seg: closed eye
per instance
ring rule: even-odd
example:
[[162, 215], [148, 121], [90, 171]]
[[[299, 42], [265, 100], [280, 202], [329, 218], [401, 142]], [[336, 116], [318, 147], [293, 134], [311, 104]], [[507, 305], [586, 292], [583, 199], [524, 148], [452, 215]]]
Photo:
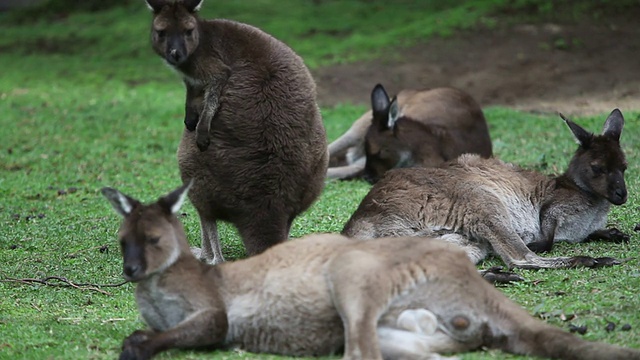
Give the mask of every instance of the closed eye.
[[605, 168], [599, 165], [592, 165], [591, 168], [594, 174], [596, 175], [600, 175], [605, 173]]
[[147, 240], [149, 244], [157, 244], [159, 242], [160, 238], [161, 237], [149, 237]]

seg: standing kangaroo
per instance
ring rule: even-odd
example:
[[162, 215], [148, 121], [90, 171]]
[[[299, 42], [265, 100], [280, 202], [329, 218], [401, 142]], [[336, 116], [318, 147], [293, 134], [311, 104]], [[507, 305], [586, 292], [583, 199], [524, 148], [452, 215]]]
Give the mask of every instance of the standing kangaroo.
[[471, 96], [459, 90], [451, 88], [438, 88], [430, 90], [403, 90], [391, 100], [381, 84], [374, 86], [371, 96], [372, 109], [357, 120], [347, 132], [328, 146], [333, 163], [338, 163], [338, 158], [345, 157], [346, 165], [330, 167], [327, 172], [327, 177], [343, 179], [362, 177], [371, 182], [377, 181], [388, 169], [419, 166], [424, 167], [432, 167], [453, 159], [464, 153], [476, 153], [484, 157], [492, 157], [492, 146], [486, 120], [480, 107]]
[[200, 20], [196, 14], [203, 0], [146, 0], [153, 12], [152, 31], [153, 48], [174, 69], [183, 76], [187, 92], [185, 122], [186, 126], [178, 151], [178, 163], [183, 181], [193, 179], [193, 190], [188, 194], [200, 218], [202, 237], [201, 258], [213, 264], [224, 261], [219, 243], [216, 220], [232, 222], [238, 229], [249, 255], [254, 255], [277, 243], [287, 239], [294, 218], [309, 207], [322, 191], [328, 160], [326, 135], [315, 97], [315, 84], [302, 59], [283, 43], [254, 27], [228, 20]]
[[434, 236], [462, 246], [475, 264], [491, 252], [496, 253], [509, 267], [534, 268], [558, 268], [582, 265], [589, 267], [618, 264], [617, 260], [609, 258], [596, 259], [584, 256], [549, 258], [540, 257], [532, 251], [550, 250], [554, 241], [580, 242], [589, 237], [616, 240], [628, 240], [628, 236], [615, 229], [603, 229], [611, 204], [622, 205], [627, 199], [624, 175], [627, 165], [619, 140], [624, 124], [622, 113], [616, 108], [606, 120], [602, 135], [594, 135], [568, 119], [563, 118], [580, 144], [565, 173], [556, 177], [551, 177], [494, 159], [483, 159], [475, 155], [465, 155], [438, 168], [399, 169], [390, 172], [372, 188], [345, 226], [342, 233], [350, 237], [365, 238], [396, 236]]
[[434, 239], [410, 237], [357, 241], [335, 234], [314, 235], [275, 246], [261, 254], [247, 259], [215, 265], [203, 264], [192, 255], [181, 224], [175, 215], [185, 198], [189, 186], [183, 186], [147, 206], [115, 189], [105, 188], [101, 191], [123, 218], [118, 237], [122, 247], [124, 278], [136, 283], [136, 299], [139, 310], [150, 329], [135, 331], [124, 340], [120, 360], [147, 359], [169, 348], [240, 347], [248, 351], [296, 356], [321, 356], [344, 352], [344, 359], [444, 359], [437, 354], [467, 351], [484, 347], [501, 349], [507, 352], [562, 359], [601, 360], [640, 360], [640, 352], [602, 343], [590, 342], [536, 319], [481, 278], [463, 251], [453, 245]]

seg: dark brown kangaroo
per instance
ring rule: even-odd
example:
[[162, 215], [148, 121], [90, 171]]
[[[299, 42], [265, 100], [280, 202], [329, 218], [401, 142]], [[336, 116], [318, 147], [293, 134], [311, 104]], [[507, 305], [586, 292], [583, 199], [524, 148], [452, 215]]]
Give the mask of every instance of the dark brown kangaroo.
[[383, 359], [428, 360], [444, 359], [438, 353], [454, 353], [489, 347], [513, 353], [573, 360], [640, 360], [640, 351], [601, 343], [587, 341], [532, 317], [523, 309], [481, 278], [463, 251], [455, 246], [435, 239], [412, 237], [355, 241], [336, 234], [314, 235], [277, 245], [259, 255], [243, 260], [215, 265], [203, 264], [192, 255], [181, 224], [175, 216], [186, 195], [187, 186], [183, 186], [152, 204], [146, 205], [111, 188], [101, 190], [124, 219], [118, 234], [122, 248], [124, 278], [136, 283], [136, 299], [141, 315], [150, 328], [134, 332], [124, 340], [120, 360], [146, 359], [171, 348], [215, 347], [219, 348], [238, 347], [253, 352], [300, 356], [320, 356], [334, 354], [344, 349], [344, 359], [379, 360]]
[[344, 227], [343, 234], [353, 237], [366, 238], [413, 235], [438, 237], [463, 247], [475, 264], [490, 252], [496, 252], [509, 267], [536, 268], [556, 268], [582, 265], [590, 267], [618, 264], [617, 260], [610, 258], [593, 258], [584, 256], [549, 258], [540, 257], [530, 250], [527, 245], [536, 250], [549, 250], [554, 241], [580, 242], [588, 238], [603, 238], [613, 240], [628, 240], [628, 236], [615, 229], [604, 229], [611, 204], [622, 205], [628, 200], [624, 177], [627, 165], [619, 140], [624, 124], [622, 113], [616, 109], [607, 117], [602, 135], [593, 135], [568, 119], [564, 119], [580, 144], [565, 173], [556, 177], [551, 177], [494, 159], [483, 159], [475, 155], [465, 155], [438, 168], [421, 168], [392, 170], [374, 186]]
[[[428, 90], [403, 90], [391, 101], [382, 85], [378, 84], [374, 88], [371, 95], [372, 110], [366, 113], [342, 136], [330, 144], [329, 149], [333, 164], [327, 173], [327, 177], [345, 179], [362, 177], [371, 182], [377, 181], [389, 169], [415, 166], [432, 167], [453, 159], [464, 153], [475, 153], [485, 157], [492, 157], [492, 146], [486, 121], [481, 108], [471, 96], [459, 90], [451, 88], [439, 88]], [[345, 157], [346, 164], [337, 162], [338, 157]]]
[[228, 221], [237, 226], [249, 255], [260, 253], [270, 246], [287, 239], [292, 222], [297, 215], [308, 208], [321, 192], [328, 161], [326, 135], [316, 100], [315, 84], [302, 59], [283, 43], [254, 27], [227, 20], [200, 20], [196, 14], [203, 0], [146, 0], [153, 12], [152, 33], [153, 48], [173, 68], [182, 75], [187, 91], [185, 129], [178, 151], [178, 162], [183, 181], [194, 181], [189, 197], [199, 214], [202, 230], [202, 245], [201, 258], [214, 263], [223, 261], [216, 226], [216, 220]]

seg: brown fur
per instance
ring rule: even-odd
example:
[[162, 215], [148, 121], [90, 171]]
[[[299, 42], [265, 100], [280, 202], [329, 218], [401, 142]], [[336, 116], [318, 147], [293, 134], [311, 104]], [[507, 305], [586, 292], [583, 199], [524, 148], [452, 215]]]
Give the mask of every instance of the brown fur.
[[388, 170], [394, 168], [420, 166], [425, 167], [432, 167], [453, 159], [464, 153], [476, 153], [484, 157], [492, 157], [492, 147], [486, 120], [480, 107], [471, 96], [460, 90], [451, 88], [439, 88], [428, 90], [402, 90], [391, 102], [382, 85], [377, 85], [372, 92], [372, 110], [366, 113], [342, 136], [329, 145], [332, 165], [328, 170], [327, 176], [333, 178], [347, 178], [362, 177], [372, 182], [376, 181]]
[[507, 352], [562, 359], [582, 359], [639, 360], [640, 351], [585, 340], [535, 319], [479, 276], [473, 265], [459, 248], [436, 239], [407, 237], [358, 242], [336, 234], [313, 235], [275, 246], [261, 254], [244, 260], [211, 266], [200, 262], [190, 252], [182, 226], [173, 214], [178, 211], [187, 190], [184, 186], [147, 206], [113, 189], [105, 188], [103, 192], [124, 219], [119, 232], [124, 255], [125, 278], [137, 283], [136, 300], [149, 329], [136, 331], [124, 340], [120, 360], [147, 359], [159, 352], [172, 348], [218, 347], [223, 348], [236, 346], [252, 352], [300, 356], [319, 356], [337, 353], [344, 349], [344, 359], [443, 359], [438, 353], [455, 353], [487, 347], [501, 349]]
[[165, 0], [149, 0], [148, 4], [154, 11], [152, 35], [154, 49], [166, 62], [183, 76], [187, 90], [185, 129], [178, 151], [178, 163], [183, 181], [195, 180], [189, 196], [200, 217], [203, 239], [202, 258], [210, 262], [223, 262], [216, 227], [216, 220], [230, 221], [238, 228], [249, 255], [254, 255], [288, 238], [290, 227], [295, 217], [308, 208], [321, 192], [328, 160], [325, 130], [315, 99], [315, 84], [302, 59], [283, 43], [254, 27], [228, 20], [200, 20], [195, 13], [201, 0], [186, 0], [173, 3]]
[[536, 255], [526, 245], [545, 250], [550, 249], [554, 241], [581, 242], [592, 234], [611, 234], [613, 239], [621, 233], [615, 229], [603, 230], [611, 204], [622, 205], [627, 198], [624, 176], [626, 161], [618, 140], [625, 120], [616, 108], [607, 119], [602, 135], [593, 135], [569, 120], [565, 120], [580, 144], [564, 175], [551, 177], [494, 159], [483, 159], [475, 155], [464, 155], [437, 168], [398, 169], [391, 171], [373, 187], [342, 230], [345, 235], [364, 239], [391, 236], [435, 236], [462, 246], [476, 264], [490, 252], [496, 252], [509, 267], [538, 268], [555, 268], [582, 265], [592, 267], [620, 263], [610, 258], [573, 257], [545, 258]]

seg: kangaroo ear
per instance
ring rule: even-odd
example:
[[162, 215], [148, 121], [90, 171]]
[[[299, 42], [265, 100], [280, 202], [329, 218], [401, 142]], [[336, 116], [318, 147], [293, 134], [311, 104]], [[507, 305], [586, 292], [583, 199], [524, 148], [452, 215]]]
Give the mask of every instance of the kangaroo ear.
[[388, 124], [388, 128], [393, 129], [394, 129], [396, 122], [400, 116], [399, 106], [398, 103], [397, 98], [395, 95], [389, 106]]
[[159, 13], [163, 7], [163, 6], [167, 4], [165, 0], [145, 0], [148, 8], [155, 13]]
[[184, 202], [189, 189], [192, 186], [193, 180], [190, 180], [188, 183], [184, 184], [175, 190], [166, 195], [158, 200], [159, 205], [164, 209], [167, 213], [174, 214], [180, 209]]
[[189, 12], [196, 12], [200, 10], [203, 0], [183, 0], [183, 4]]
[[586, 148], [590, 145], [594, 134], [587, 131], [577, 124], [568, 119], [562, 114], [558, 113], [559, 115], [565, 122], [568, 125], [579, 145]]
[[603, 129], [602, 135], [606, 136], [614, 140], [619, 142], [619, 141], [624, 124], [624, 119], [622, 114], [620, 110], [616, 108], [611, 113], [606, 120]]
[[136, 205], [140, 204], [138, 201], [122, 193], [115, 189], [109, 187], [105, 187], [101, 189], [101, 193], [108, 199], [117, 213], [124, 217], [128, 216]]
[[381, 131], [387, 130], [389, 127], [389, 111], [390, 101], [388, 96], [384, 88], [381, 84], [377, 84], [374, 88], [371, 94], [371, 99], [373, 118], [372, 125], [377, 127]]

